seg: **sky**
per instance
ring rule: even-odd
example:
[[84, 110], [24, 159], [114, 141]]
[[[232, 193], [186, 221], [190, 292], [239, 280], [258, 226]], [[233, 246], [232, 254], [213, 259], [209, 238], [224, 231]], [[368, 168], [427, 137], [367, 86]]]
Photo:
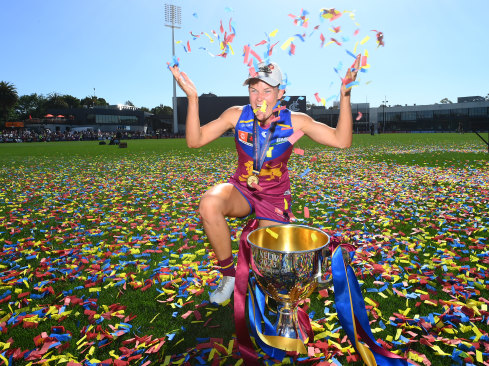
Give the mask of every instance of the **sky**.
[[[286, 94], [305, 96], [308, 102], [317, 103], [316, 94], [327, 108], [338, 96], [341, 79], [354, 59], [346, 52], [368, 54], [367, 67], [359, 75], [358, 84], [352, 88], [352, 103], [368, 102], [374, 108], [386, 100], [388, 105], [434, 104], [445, 98], [455, 102], [459, 96], [487, 96], [489, 92], [489, 76], [486, 65], [489, 59], [488, 34], [489, 0], [395, 0], [291, 1], [145, 0], [0, 0], [0, 42], [2, 49], [0, 59], [0, 80], [14, 84], [19, 94], [69, 94], [79, 98], [95, 95], [106, 99], [109, 104], [123, 104], [128, 100], [138, 107], [152, 108], [161, 104], [172, 106], [173, 80], [166, 63], [173, 62], [172, 47], [172, 28], [165, 26], [165, 3], [181, 6], [181, 26], [174, 29], [175, 51], [181, 69], [185, 71], [196, 85], [199, 94], [210, 92], [219, 96], [247, 96], [247, 88], [242, 84], [248, 75], [248, 67], [244, 62], [243, 50], [247, 44], [263, 59], [268, 45], [258, 45], [262, 40], [276, 44], [268, 60], [277, 62], [287, 78]], [[223, 39], [220, 29], [221, 21], [225, 32], [230, 33], [230, 26], [235, 35], [226, 58], [218, 55], [222, 52], [216, 35]], [[319, 17], [322, 8], [340, 10], [343, 14], [333, 21]], [[295, 24], [292, 16], [300, 16], [306, 10], [307, 25], [300, 21]], [[384, 46], [379, 46], [374, 29], [383, 33]], [[286, 43], [293, 36], [294, 54]], [[177, 96], [185, 95], [177, 86]], [[321, 46], [321, 33], [326, 40]], [[330, 42], [332, 37], [340, 43]]]

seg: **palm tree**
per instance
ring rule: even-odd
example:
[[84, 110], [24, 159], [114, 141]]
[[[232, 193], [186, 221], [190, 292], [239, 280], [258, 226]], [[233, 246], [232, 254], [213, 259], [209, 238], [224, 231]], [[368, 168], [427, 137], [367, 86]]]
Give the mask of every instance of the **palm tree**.
[[12, 83], [1, 81], [0, 84], [0, 117], [2, 122], [6, 121], [9, 111], [15, 106], [17, 102], [19, 97], [17, 91], [15, 87]]

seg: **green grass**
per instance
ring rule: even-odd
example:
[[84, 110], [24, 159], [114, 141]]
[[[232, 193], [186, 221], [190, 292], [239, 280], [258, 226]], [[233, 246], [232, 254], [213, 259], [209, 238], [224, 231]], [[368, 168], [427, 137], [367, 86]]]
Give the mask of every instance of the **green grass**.
[[[10, 290], [11, 300], [0, 303], [0, 343], [11, 339], [10, 350], [35, 350], [34, 338], [62, 326], [72, 339], [43, 357], [51, 362], [95, 362], [128, 354], [133, 357], [130, 364], [182, 362], [187, 354], [192, 364], [198, 364], [198, 355], [210, 363], [208, 353], [195, 347], [206, 338], [230, 347], [234, 331], [232, 304], [223, 307], [207, 304], [210, 283], [216, 279], [215, 262], [197, 214], [198, 199], [209, 186], [226, 180], [233, 171], [236, 159], [233, 138], [222, 138], [201, 149], [188, 149], [183, 140], [127, 140], [128, 148], [99, 144], [95, 141], [10, 144], [0, 144], [0, 298]], [[358, 245], [353, 266], [364, 291], [375, 336], [403, 351], [409, 349], [425, 355], [433, 365], [445, 365], [452, 357], [438, 355], [437, 347], [445, 352], [468, 351], [459, 342], [469, 342], [477, 335], [472, 326], [487, 337], [487, 312], [481, 299], [489, 298], [487, 275], [489, 261], [486, 248], [488, 233], [489, 155], [486, 147], [474, 134], [386, 134], [377, 136], [355, 135], [352, 148], [343, 150], [321, 147], [307, 138], [300, 139], [297, 146], [305, 150], [305, 156], [292, 155], [289, 165], [293, 186], [293, 211], [299, 222], [342, 235], [343, 240]], [[334, 330], [328, 337], [338, 345], [345, 334], [335, 316], [325, 315], [325, 307], [333, 314], [333, 291], [328, 297], [311, 294], [310, 310], [315, 312], [314, 319], [323, 329], [317, 329], [315, 335]], [[332, 344], [321, 359], [302, 361], [311, 365], [333, 357], [346, 364], [348, 342], [342, 342], [344, 356]], [[51, 312], [49, 316], [36, 318], [38, 327], [29, 328], [15, 322], [15, 316], [30, 315], [41, 309]], [[423, 330], [414, 320], [431, 315], [438, 318], [438, 328]], [[234, 252], [238, 249], [236, 238], [245, 220], [230, 219]], [[407, 299], [393, 290], [414, 294], [429, 293], [432, 303], [416, 298]], [[460, 321], [461, 304], [476, 311], [467, 322]], [[235, 364], [238, 360], [224, 353], [220, 356], [223, 364]], [[414, 341], [408, 345], [396, 344], [399, 329], [402, 336]], [[161, 340], [165, 342], [157, 353], [145, 353]], [[129, 324], [128, 333], [114, 335], [123, 323]], [[430, 346], [418, 342], [425, 336], [434, 336]], [[376, 271], [372, 264], [383, 265], [383, 274]], [[311, 218], [304, 218], [303, 209], [308, 206]], [[388, 288], [380, 293], [373, 291], [382, 287], [384, 282]], [[460, 341], [448, 346], [446, 339]], [[14, 364], [26, 364], [30, 361], [18, 360]], [[369, 300], [379, 303], [372, 309]]]

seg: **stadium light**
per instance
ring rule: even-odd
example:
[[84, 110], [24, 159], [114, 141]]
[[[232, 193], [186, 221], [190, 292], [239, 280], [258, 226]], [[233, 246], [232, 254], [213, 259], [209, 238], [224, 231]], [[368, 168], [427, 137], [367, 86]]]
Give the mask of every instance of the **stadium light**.
[[[173, 58], [175, 55], [174, 28], [180, 28], [181, 22], [181, 7], [171, 4], [165, 4], [165, 26], [172, 28], [172, 52]], [[173, 79], [173, 131], [176, 135], [178, 132], [178, 119], [177, 110], [176, 87], [176, 82], [174, 78]]]
[[385, 110], [386, 104], [388, 101], [387, 102], [386, 97], [385, 95], [383, 102], [382, 100], [383, 110], [383, 124], [382, 131], [384, 134], [385, 130], [385, 125], [386, 119]]

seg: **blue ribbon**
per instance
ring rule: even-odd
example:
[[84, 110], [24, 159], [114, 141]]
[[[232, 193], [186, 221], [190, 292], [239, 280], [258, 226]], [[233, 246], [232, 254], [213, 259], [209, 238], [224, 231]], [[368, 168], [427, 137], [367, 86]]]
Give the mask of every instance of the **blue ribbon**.
[[332, 269], [334, 290], [336, 307], [340, 323], [347, 334], [352, 344], [358, 352], [357, 343], [360, 338], [367, 344], [374, 357], [378, 365], [403, 366], [411, 365], [407, 360], [384, 349], [375, 339], [371, 331], [365, 304], [358, 281], [352, 268], [344, 262], [341, 248], [339, 245], [333, 253], [332, 260]]
[[262, 333], [266, 335], [276, 336], [277, 335], [275, 327], [270, 321], [265, 314], [266, 302], [265, 296], [259, 286], [257, 286], [255, 278], [251, 277], [249, 281], [248, 310], [249, 320], [251, 332], [258, 346], [269, 356], [277, 360], [282, 361], [286, 354], [285, 351], [268, 345], [261, 340], [256, 330], [257, 328], [261, 330], [262, 320], [264, 323], [265, 329]]

